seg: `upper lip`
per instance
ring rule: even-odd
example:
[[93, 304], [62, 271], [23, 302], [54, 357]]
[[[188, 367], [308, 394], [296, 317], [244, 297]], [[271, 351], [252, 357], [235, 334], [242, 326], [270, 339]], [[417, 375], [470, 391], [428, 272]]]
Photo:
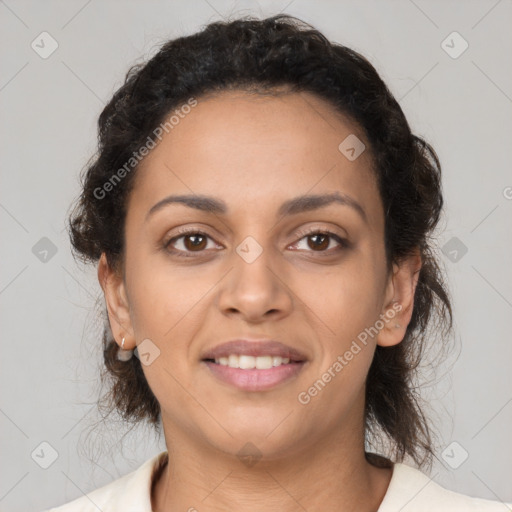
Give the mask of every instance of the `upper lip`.
[[216, 359], [229, 356], [230, 354], [247, 355], [256, 357], [268, 355], [273, 356], [279, 356], [283, 358], [288, 358], [292, 361], [304, 361], [308, 358], [298, 350], [294, 348], [277, 341], [265, 339], [259, 340], [235, 339], [230, 341], [220, 344], [202, 354], [201, 359]]

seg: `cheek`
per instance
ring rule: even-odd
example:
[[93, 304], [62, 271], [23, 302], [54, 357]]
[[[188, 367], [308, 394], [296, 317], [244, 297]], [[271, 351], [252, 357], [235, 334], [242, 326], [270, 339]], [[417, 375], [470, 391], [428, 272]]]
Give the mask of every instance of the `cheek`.
[[314, 366], [314, 377], [303, 390], [319, 410], [321, 415], [334, 423], [344, 411], [349, 411], [364, 392], [364, 385], [374, 354], [376, 342], [375, 322], [379, 319], [379, 278], [361, 258], [359, 262], [332, 275], [326, 280], [317, 281], [317, 285], [321, 282], [323, 286], [317, 290], [308, 306], [315, 311], [322, 322], [317, 322], [318, 330], [315, 329], [315, 344], [318, 348], [318, 359]]
[[[136, 273], [132, 274], [130, 284], [131, 298], [131, 317], [137, 343], [147, 339], [156, 345], [158, 357], [153, 364], [143, 367], [144, 373], [159, 402], [165, 403], [167, 399], [180, 400], [183, 391], [174, 379], [190, 388], [191, 369], [198, 364], [196, 347], [191, 341], [202, 338], [201, 333], [205, 326], [215, 325], [215, 321], [209, 320], [213, 310], [211, 293], [219, 279], [218, 275], [203, 274], [199, 280], [196, 273], [189, 269], [181, 270], [153, 261], [151, 265], [139, 265]], [[165, 390], [164, 396], [158, 396]]]
[[127, 280], [130, 294], [130, 314], [137, 339], [148, 337], [162, 343], [170, 338], [186, 324], [186, 319], [194, 315], [194, 306], [199, 303], [211, 285], [205, 280], [199, 281], [188, 273], [174, 269], [159, 258], [151, 258], [146, 254], [138, 258], [134, 255]]
[[365, 380], [374, 355], [377, 331], [375, 325], [381, 312], [381, 282], [380, 267], [373, 264], [369, 257], [362, 254], [358, 254], [326, 279], [317, 280], [313, 302], [309, 304], [322, 320], [319, 324], [318, 339], [316, 343], [320, 350], [318, 363], [315, 367], [315, 377], [320, 380], [318, 386], [322, 396], [317, 402], [319, 407], [329, 407], [329, 404], [338, 403], [337, 410], [347, 410], [359, 394], [363, 392]]
[[373, 325], [381, 312], [381, 274], [366, 255], [358, 253], [328, 274], [298, 278], [301, 283], [302, 295], [307, 298], [304, 302], [318, 317], [325, 328], [325, 332], [331, 340], [332, 350], [340, 350], [361, 332]]
[[144, 338], [149, 338], [156, 341], [161, 341], [164, 333], [173, 326], [175, 308], [174, 301], [175, 293], [168, 287], [165, 279], [164, 279], [155, 272], [148, 274], [139, 269], [130, 283], [130, 315], [137, 340]]

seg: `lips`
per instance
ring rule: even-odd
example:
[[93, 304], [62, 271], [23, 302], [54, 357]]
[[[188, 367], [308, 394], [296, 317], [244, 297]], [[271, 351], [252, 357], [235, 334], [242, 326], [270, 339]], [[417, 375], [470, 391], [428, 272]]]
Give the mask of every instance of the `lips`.
[[236, 339], [221, 344], [203, 353], [201, 357], [202, 361], [214, 361], [221, 358], [226, 358], [232, 355], [241, 355], [257, 357], [270, 356], [277, 356], [284, 359], [288, 358], [290, 362], [305, 362], [307, 359], [306, 355], [301, 352], [297, 349], [274, 340], [254, 340]]

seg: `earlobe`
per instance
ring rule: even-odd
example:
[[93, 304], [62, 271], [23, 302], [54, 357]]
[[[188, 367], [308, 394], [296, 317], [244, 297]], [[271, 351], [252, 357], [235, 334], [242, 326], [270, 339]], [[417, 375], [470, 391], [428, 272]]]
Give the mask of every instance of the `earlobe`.
[[408, 325], [411, 319], [414, 306], [414, 298], [422, 263], [419, 248], [414, 253], [393, 266], [393, 274], [389, 279], [386, 296], [385, 306], [381, 315], [384, 321], [384, 325], [377, 337], [377, 344], [381, 346], [395, 346], [403, 340]]
[[105, 253], [102, 253], [99, 261], [97, 270], [99, 283], [103, 291], [108, 314], [108, 318], [112, 333], [116, 341], [120, 346], [121, 340], [125, 340], [124, 344], [126, 349], [133, 349], [135, 346], [135, 341], [129, 309], [129, 305], [125, 288], [125, 284], [123, 278], [109, 266]]

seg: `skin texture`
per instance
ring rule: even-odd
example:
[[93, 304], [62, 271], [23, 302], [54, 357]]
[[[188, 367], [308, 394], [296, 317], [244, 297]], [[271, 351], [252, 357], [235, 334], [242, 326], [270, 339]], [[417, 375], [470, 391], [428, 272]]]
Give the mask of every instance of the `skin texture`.
[[[192, 506], [200, 512], [236, 509], [241, 512], [278, 509], [283, 511], [308, 510], [376, 511], [391, 479], [391, 469], [379, 469], [365, 461], [363, 420], [365, 381], [376, 345], [389, 346], [402, 342], [412, 311], [414, 292], [421, 263], [417, 253], [387, 271], [384, 244], [384, 213], [368, 150], [351, 162], [337, 148], [350, 133], [365, 138], [355, 125], [321, 99], [309, 93], [292, 93], [270, 98], [232, 90], [198, 99], [198, 105], [171, 130], [141, 164], [129, 199], [125, 226], [126, 246], [123, 271], [118, 274], [108, 267], [104, 254], [97, 272], [106, 299], [112, 331], [119, 344], [125, 336], [125, 348], [131, 349], [148, 338], [160, 349], [160, 355], [143, 371], [159, 403], [170, 461], [156, 483], [152, 498], [155, 511], [189, 510]], [[308, 359], [300, 374], [270, 390], [256, 392], [242, 391], [218, 380], [200, 359], [203, 352], [225, 341], [245, 337], [275, 339], [301, 350]], [[306, 406], [297, 400], [349, 348], [358, 335], [392, 308], [394, 302], [402, 308]], [[279, 218], [277, 212], [283, 202], [304, 194], [337, 193], [348, 195], [364, 208], [366, 220], [350, 206], [335, 203], [310, 211]], [[225, 201], [228, 214], [204, 212], [179, 204], [168, 205], [147, 218], [149, 209], [170, 194], [204, 194]], [[248, 236], [254, 237], [264, 252], [250, 264], [240, 257], [235, 248]], [[181, 237], [166, 249], [165, 243], [179, 235], [179, 227], [195, 228], [209, 235], [196, 249], [190, 237]], [[251, 468], [236, 455], [248, 441], [263, 455]], [[310, 228], [330, 231], [351, 243], [343, 248], [335, 238], [320, 239], [303, 232]], [[189, 258], [180, 257], [169, 251], [188, 251]]]

